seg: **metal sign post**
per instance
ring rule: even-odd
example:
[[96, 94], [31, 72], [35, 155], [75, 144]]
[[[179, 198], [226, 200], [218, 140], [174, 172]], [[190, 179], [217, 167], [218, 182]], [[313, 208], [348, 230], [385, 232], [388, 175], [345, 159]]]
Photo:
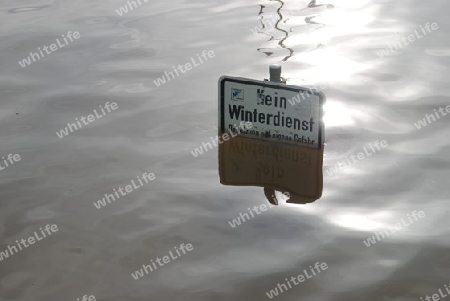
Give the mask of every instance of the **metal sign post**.
[[273, 64], [269, 66], [269, 72], [270, 78], [268, 79], [264, 79], [264, 81], [268, 81], [278, 83], [282, 83], [286, 84], [286, 80], [281, 77], [281, 72], [282, 68], [281, 65], [275, 64]]
[[270, 75], [270, 81], [275, 82], [281, 82], [281, 67], [282, 66], [273, 64], [274, 65], [270, 65], [269, 69]]

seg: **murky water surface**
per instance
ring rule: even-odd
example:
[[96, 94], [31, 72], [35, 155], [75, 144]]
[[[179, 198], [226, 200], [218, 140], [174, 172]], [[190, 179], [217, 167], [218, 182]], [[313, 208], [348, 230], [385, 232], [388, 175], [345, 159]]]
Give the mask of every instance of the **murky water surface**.
[[[448, 80], [450, 61], [448, 1], [312, 1], [182, 1], [142, 0], [125, 13], [126, 1], [3, 0], [0, 5], [0, 158], [0, 225], [0, 300], [81, 300], [86, 295], [101, 300], [264, 300], [295, 300], [418, 300], [434, 294], [445, 300], [445, 286], [450, 283], [448, 197], [450, 116], [443, 115], [450, 102]], [[323, 163], [323, 193], [320, 200], [306, 205], [284, 203], [270, 207], [262, 188], [220, 185], [217, 147], [194, 158], [191, 152], [217, 134], [217, 81], [222, 74], [260, 79], [268, 76], [268, 65], [279, 62], [290, 85], [321, 85], [326, 96], [326, 144]], [[229, 223], [265, 203], [268, 209], [234, 227]], [[192, 68], [155, 85], [166, 72], [192, 61]], [[328, 266], [302, 282], [286, 282], [305, 273], [311, 276], [316, 261]], [[79, 128], [65, 135], [61, 132], [70, 122]], [[134, 279], [142, 265], [148, 265], [146, 275]], [[114, 195], [132, 183], [139, 187]], [[363, 151], [364, 159], [352, 159]], [[108, 204], [105, 195], [117, 199]]]

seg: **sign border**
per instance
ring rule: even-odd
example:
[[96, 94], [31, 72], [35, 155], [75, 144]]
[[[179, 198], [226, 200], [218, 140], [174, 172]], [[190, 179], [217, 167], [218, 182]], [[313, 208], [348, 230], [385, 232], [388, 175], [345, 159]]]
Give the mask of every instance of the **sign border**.
[[[325, 104], [326, 100], [325, 94], [320, 91], [309, 89], [305, 87], [290, 85], [286, 85], [286, 84], [267, 81], [262, 81], [246, 78], [226, 76], [219, 77], [219, 117], [220, 131], [223, 133], [225, 130], [225, 100], [224, 102], [225, 84], [227, 82], [231, 82], [248, 85], [257, 86], [261, 86], [264, 88], [268, 87], [269, 88], [280, 89], [298, 93], [303, 92], [307, 92], [314, 95], [319, 98], [320, 107], [319, 105], [320, 114], [318, 146], [317, 149], [322, 149], [325, 138], [325, 134], [324, 130], [325, 128], [323, 120], [323, 105]], [[296, 143], [291, 143], [284, 141], [267, 140], [275, 143], [286, 143], [291, 145]], [[301, 145], [297, 145], [300, 147], [305, 147]], [[253, 139], [259, 139], [254, 137], [253, 137]]]

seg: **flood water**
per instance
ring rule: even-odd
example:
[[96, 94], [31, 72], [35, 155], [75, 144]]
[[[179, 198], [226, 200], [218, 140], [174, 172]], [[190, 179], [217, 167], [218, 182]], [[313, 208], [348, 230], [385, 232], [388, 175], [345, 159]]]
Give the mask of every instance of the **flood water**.
[[[0, 3], [0, 158], [0, 207], [0, 301], [83, 300], [150, 300], [404, 300], [418, 300], [436, 294], [445, 301], [450, 280], [448, 185], [450, 158], [449, 134], [450, 90], [448, 83], [450, 60], [448, 1], [329, 0], [317, 1], [184, 1], [142, 0], [131, 10], [126, 1], [4, 0]], [[323, 191], [320, 200], [305, 204], [288, 204], [280, 194], [278, 207], [269, 204], [263, 187], [221, 185], [219, 175], [218, 147], [195, 157], [191, 152], [217, 135], [219, 77], [225, 75], [258, 79], [268, 77], [268, 65], [276, 63], [283, 67], [282, 75], [290, 85], [321, 85], [325, 98], [325, 146], [323, 154]], [[287, 279], [311, 273], [316, 262], [328, 266], [300, 283], [287, 285]], [[231, 222], [264, 203], [268, 209], [238, 225]], [[153, 270], [138, 278], [135, 272], [154, 262]], [[118, 189], [133, 182], [141, 184], [119, 196]], [[174, 67], [192, 62], [192, 70], [174, 72]], [[69, 122], [79, 127], [66, 135], [61, 132]], [[175, 74], [170, 80], [159, 81], [167, 72]], [[106, 195], [117, 200], [101, 205]]]

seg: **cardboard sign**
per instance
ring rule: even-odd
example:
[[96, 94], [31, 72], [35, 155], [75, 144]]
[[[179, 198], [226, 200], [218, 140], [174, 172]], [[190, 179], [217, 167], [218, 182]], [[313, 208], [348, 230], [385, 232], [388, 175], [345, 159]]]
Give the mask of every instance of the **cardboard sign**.
[[292, 144], [299, 146], [317, 149], [322, 149], [324, 139], [323, 108], [325, 97], [323, 93], [298, 86], [287, 85], [280, 83], [224, 76], [219, 79], [219, 127], [221, 131], [236, 129], [241, 121], [251, 122], [254, 126], [243, 133], [245, 137]]

